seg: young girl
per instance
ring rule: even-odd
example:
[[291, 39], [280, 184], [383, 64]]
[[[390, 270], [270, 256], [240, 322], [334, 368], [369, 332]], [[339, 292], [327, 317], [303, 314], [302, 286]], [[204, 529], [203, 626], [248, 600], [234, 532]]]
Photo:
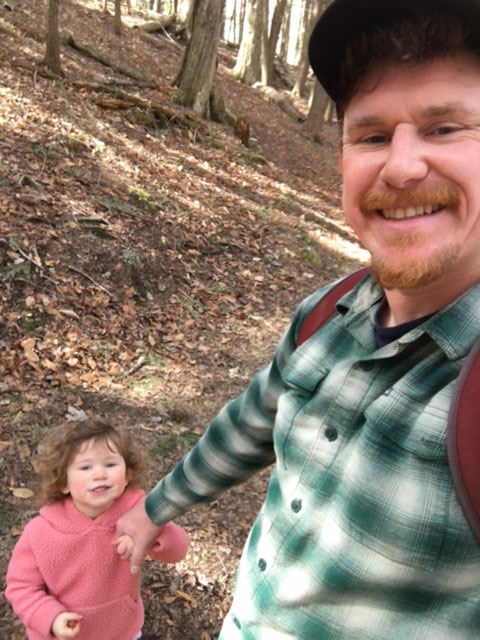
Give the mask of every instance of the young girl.
[[[132, 551], [133, 541], [126, 535], [116, 541], [115, 525], [118, 518], [144, 497], [138, 486], [146, 467], [146, 458], [128, 431], [91, 417], [81, 422], [64, 424], [52, 431], [39, 449], [39, 457], [35, 466], [40, 479], [40, 496], [44, 505], [37, 516], [27, 524], [13, 551], [7, 573], [5, 595], [16, 613], [25, 625], [29, 640], [71, 640], [133, 640], [140, 638], [144, 615], [140, 591], [140, 576], [131, 574], [127, 560]], [[170, 563], [179, 562], [187, 553], [188, 539], [186, 532], [177, 525], [169, 522], [161, 531], [150, 552], [151, 558]]]

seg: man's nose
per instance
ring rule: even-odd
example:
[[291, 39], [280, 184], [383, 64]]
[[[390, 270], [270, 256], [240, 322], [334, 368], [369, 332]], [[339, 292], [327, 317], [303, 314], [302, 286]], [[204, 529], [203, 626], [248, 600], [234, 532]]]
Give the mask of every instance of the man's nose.
[[428, 164], [426, 159], [424, 142], [413, 129], [408, 125], [399, 125], [395, 131], [390, 141], [387, 151], [387, 156], [380, 175], [385, 184], [396, 189], [401, 189], [406, 187], [425, 178], [428, 173]]

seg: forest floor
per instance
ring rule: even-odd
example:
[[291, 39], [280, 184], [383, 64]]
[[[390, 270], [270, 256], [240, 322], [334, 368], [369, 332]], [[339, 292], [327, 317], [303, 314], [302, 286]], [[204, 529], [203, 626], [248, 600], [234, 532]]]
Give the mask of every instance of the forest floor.
[[[254, 144], [247, 150], [228, 127], [196, 120], [172, 103], [172, 83], [180, 65], [184, 46], [169, 36], [148, 35], [133, 27], [153, 16], [137, 13], [126, 19], [121, 38], [112, 34], [112, 17], [101, 14], [100, 2], [61, 2], [61, 31], [113, 63], [117, 70], [62, 46], [63, 80], [47, 79], [38, 65], [43, 56], [43, 2], [12, 0], [13, 12], [0, 8], [0, 96], [0, 476], [0, 590], [11, 550], [25, 522], [36, 513], [32, 459], [39, 440], [55, 424], [91, 411], [130, 426], [150, 451], [154, 464], [146, 485], [151, 487], [198, 438], [217, 410], [244, 387], [254, 371], [266, 364], [298, 301], [323, 284], [355, 268], [365, 256], [344, 224], [339, 204], [335, 125], [327, 125], [322, 146], [303, 135], [300, 121], [228, 75], [235, 51], [223, 46], [218, 71], [220, 90], [231, 112], [249, 118]], [[177, 520], [190, 532], [191, 548], [185, 560], [175, 566], [147, 563], [142, 577], [146, 614], [144, 633], [147, 640], [214, 640], [228, 608], [236, 566], [247, 534], [262, 499], [268, 474], [264, 473]], [[0, 639], [23, 640], [23, 630], [0, 592]], [[115, 94], [98, 91], [104, 86], [142, 98], [136, 105]], [[162, 121], [153, 104], [175, 111], [176, 116]], [[306, 105], [299, 100], [295, 107], [305, 116]]]

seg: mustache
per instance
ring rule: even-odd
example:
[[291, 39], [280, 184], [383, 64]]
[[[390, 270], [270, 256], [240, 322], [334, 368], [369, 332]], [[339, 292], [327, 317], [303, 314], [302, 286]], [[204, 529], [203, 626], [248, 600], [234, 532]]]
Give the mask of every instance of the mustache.
[[418, 188], [409, 190], [405, 190], [398, 194], [388, 191], [376, 190], [372, 190], [366, 193], [361, 199], [359, 204], [362, 211], [370, 211], [380, 209], [389, 209], [413, 207], [419, 207], [431, 205], [442, 205], [448, 207], [455, 208], [459, 206], [460, 198], [456, 189], [450, 185], [443, 185], [438, 187], [426, 188]]

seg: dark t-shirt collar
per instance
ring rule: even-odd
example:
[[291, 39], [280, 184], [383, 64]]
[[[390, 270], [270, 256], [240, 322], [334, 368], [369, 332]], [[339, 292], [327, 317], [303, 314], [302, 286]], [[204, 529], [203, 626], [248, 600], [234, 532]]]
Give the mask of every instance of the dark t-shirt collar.
[[375, 315], [374, 322], [375, 340], [377, 348], [382, 347], [398, 339], [433, 316], [434, 313], [391, 327], [384, 327], [379, 323], [379, 319], [381, 316], [387, 305], [386, 299], [384, 296], [379, 303], [379, 307]]

